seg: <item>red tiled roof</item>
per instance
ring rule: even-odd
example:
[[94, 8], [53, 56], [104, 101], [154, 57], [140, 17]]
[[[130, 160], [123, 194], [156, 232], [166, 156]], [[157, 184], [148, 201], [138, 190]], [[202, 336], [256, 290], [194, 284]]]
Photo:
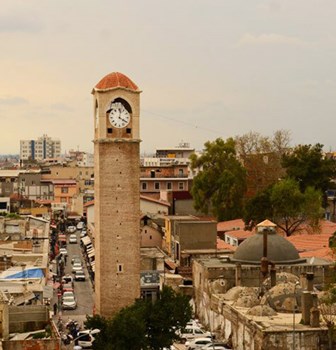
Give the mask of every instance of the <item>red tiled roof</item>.
[[160, 200], [142, 195], [140, 195], [140, 199], [147, 201], [148, 201], [160, 204], [165, 206], [170, 207], [170, 203], [166, 201]]
[[225, 242], [224, 240], [217, 238], [217, 250], [226, 250], [235, 251], [237, 247], [231, 245]]
[[335, 255], [331, 249], [329, 248], [322, 248], [317, 250], [300, 253], [300, 257], [305, 258], [313, 257], [320, 258], [331, 261], [335, 261]]
[[84, 205], [84, 207], [88, 207], [94, 205], [94, 200], [93, 200], [86, 202]]
[[217, 231], [223, 232], [226, 231], [231, 231], [237, 228], [237, 227], [242, 230], [243, 228], [244, 230], [245, 225], [244, 221], [241, 219], [236, 219], [234, 220], [225, 221], [221, 222], [218, 222], [217, 227]]
[[135, 91], [138, 91], [138, 88], [136, 84], [124, 74], [118, 72], [114, 72], [107, 75], [99, 81], [95, 88], [101, 90], [111, 89], [119, 87], [121, 87]]

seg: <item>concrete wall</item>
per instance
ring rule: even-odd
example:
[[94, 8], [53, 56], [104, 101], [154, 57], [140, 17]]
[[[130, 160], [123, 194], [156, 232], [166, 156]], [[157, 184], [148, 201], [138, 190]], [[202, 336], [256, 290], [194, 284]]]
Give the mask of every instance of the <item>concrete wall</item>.
[[178, 240], [180, 244], [180, 250], [197, 249], [216, 249], [217, 227], [217, 222], [204, 222], [200, 221], [194, 222], [186, 222], [177, 222], [175, 240]]
[[29, 305], [25, 306], [9, 306], [9, 333], [33, 331], [39, 329], [44, 329], [48, 323], [49, 319], [49, 310], [47, 306], [41, 305]]
[[145, 225], [145, 226], [141, 228], [141, 247], [157, 247], [162, 248], [162, 237], [161, 233], [151, 226]]

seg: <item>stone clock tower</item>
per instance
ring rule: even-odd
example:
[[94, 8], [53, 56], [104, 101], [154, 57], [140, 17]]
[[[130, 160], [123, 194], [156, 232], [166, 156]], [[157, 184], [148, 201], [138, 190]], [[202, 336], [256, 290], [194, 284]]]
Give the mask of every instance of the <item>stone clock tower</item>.
[[94, 121], [95, 125], [94, 138], [94, 150], [95, 228], [95, 301], [96, 313], [106, 317], [111, 317], [122, 308], [133, 303], [135, 299], [140, 297], [140, 187], [139, 114], [140, 90], [130, 79], [121, 73], [115, 72], [104, 77], [93, 89]]

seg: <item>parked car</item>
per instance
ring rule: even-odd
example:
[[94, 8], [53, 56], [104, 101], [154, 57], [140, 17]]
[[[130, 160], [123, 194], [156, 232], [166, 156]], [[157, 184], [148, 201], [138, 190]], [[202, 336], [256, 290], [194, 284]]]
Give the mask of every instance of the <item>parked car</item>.
[[77, 223], [77, 230], [82, 230], [84, 227], [84, 222], [81, 221]]
[[71, 234], [69, 237], [69, 244], [76, 244], [77, 242], [77, 238], [76, 234]]
[[62, 282], [65, 284], [69, 283], [73, 283], [73, 276], [72, 276], [69, 274], [65, 275], [62, 277]]
[[66, 284], [62, 284], [63, 292], [63, 296], [65, 292], [69, 292], [73, 293], [74, 292], [73, 285], [72, 283], [64, 283]]
[[87, 236], [87, 231], [84, 229], [83, 229], [80, 234], [80, 238], [82, 238], [86, 236]]
[[77, 230], [75, 226], [68, 226], [67, 229], [68, 234], [69, 233], [73, 233], [77, 231], [75, 230]]
[[211, 344], [212, 344], [212, 339], [208, 337], [199, 337], [201, 338], [196, 338], [192, 340], [186, 342], [185, 344], [188, 350], [192, 350], [201, 349], [204, 345]]
[[180, 332], [180, 337], [182, 342], [187, 342], [185, 341], [190, 340], [196, 338], [205, 337], [213, 339], [212, 338], [212, 336], [210, 332], [205, 331], [202, 329], [198, 327], [194, 326], [186, 326], [186, 328]]
[[64, 291], [63, 294], [62, 298], [68, 297], [72, 297], [70, 296], [74, 297], [75, 296], [73, 291]]
[[59, 254], [64, 255], [62, 256], [67, 256], [68, 254], [67, 249], [63, 247], [59, 249]]
[[75, 264], [73, 263], [75, 262], [78, 261], [76, 262], [81, 262], [81, 257], [78, 255], [73, 255], [71, 260], [71, 264]]
[[93, 344], [93, 343], [95, 339], [93, 335], [95, 332], [93, 331], [96, 331], [96, 333], [99, 333], [99, 330], [81, 330], [83, 331], [79, 331], [77, 335], [77, 339], [75, 342], [75, 344], [79, 346], [83, 349], [92, 348]]
[[203, 350], [230, 350], [232, 349], [228, 347], [222, 343], [215, 343], [213, 344], [211, 343], [206, 345], [201, 348]]
[[85, 275], [83, 270], [78, 270], [80, 271], [76, 271], [75, 274], [75, 281], [85, 281], [86, 279]]
[[74, 295], [72, 295], [67, 296], [63, 296], [62, 301], [62, 308], [65, 309], [73, 310], [77, 308], [77, 303], [75, 298]]
[[77, 261], [73, 263], [72, 268], [72, 273], [76, 273], [74, 272], [79, 271], [83, 269], [82, 263], [81, 262], [77, 262]]

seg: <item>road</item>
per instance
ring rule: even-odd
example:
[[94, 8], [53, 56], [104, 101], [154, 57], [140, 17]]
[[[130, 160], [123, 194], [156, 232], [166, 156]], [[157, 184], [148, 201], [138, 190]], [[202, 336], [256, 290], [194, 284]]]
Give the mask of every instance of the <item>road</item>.
[[[81, 247], [80, 246], [80, 231], [76, 231], [77, 240], [78, 244], [71, 244], [67, 243], [67, 250], [68, 252], [67, 263], [65, 267], [65, 274], [73, 275], [72, 272], [72, 267], [71, 260], [72, 256], [76, 255], [80, 256], [83, 264], [83, 270], [86, 276], [86, 281], [74, 281], [74, 291], [77, 302], [77, 308], [74, 310], [62, 310], [62, 318], [65, 323], [69, 319], [73, 319], [78, 320], [81, 325], [86, 318], [86, 315], [92, 315], [94, 302], [92, 285], [90, 281]], [[54, 299], [57, 300], [57, 291]], [[69, 234], [67, 234], [67, 239], [69, 238]]]

